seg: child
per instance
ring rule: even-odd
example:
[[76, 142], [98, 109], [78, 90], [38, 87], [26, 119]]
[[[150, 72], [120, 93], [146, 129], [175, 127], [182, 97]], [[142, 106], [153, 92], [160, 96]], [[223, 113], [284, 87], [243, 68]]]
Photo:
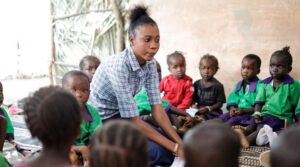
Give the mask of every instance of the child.
[[80, 71], [84, 72], [88, 77], [90, 82], [91, 82], [96, 70], [100, 64], [101, 63], [99, 59], [95, 56], [86, 56], [82, 58], [79, 65]]
[[[155, 122], [150, 115], [151, 113], [151, 105], [150, 105], [146, 90], [144, 88], [136, 95], [135, 95], [134, 99], [138, 108], [141, 118], [149, 123], [153, 124], [151, 125], [155, 125], [158, 123], [155, 123]], [[164, 100], [162, 100], [162, 105], [165, 111], [167, 112], [170, 119], [173, 125], [175, 125], [178, 129], [180, 125], [179, 120], [177, 120], [176, 115], [187, 116], [189, 115], [186, 112], [182, 111], [171, 105], [168, 101]], [[157, 73], [158, 71], [159, 77], [159, 82], [161, 79], [161, 68], [160, 64], [156, 61]]]
[[69, 153], [71, 146], [75, 139], [78, 135], [80, 131], [81, 116], [80, 112], [80, 108], [76, 99], [72, 94], [66, 91], [61, 88], [55, 87], [45, 87], [39, 89], [31, 96], [26, 99], [24, 106], [25, 121], [30, 132], [32, 136], [38, 138], [42, 143], [43, 149], [39, 155], [30, 161], [17, 165], [19, 167], [24, 167], [31, 166], [29, 167], [50, 166], [70, 166]]
[[160, 91], [165, 93], [164, 94], [162, 99], [167, 101], [177, 108], [184, 111], [190, 107], [192, 103], [193, 93], [192, 79], [188, 76], [185, 74], [186, 70], [186, 63], [185, 58], [181, 52], [176, 51], [167, 56], [167, 60], [168, 68], [171, 73], [171, 74], [163, 78], [161, 82], [160, 83]]
[[204, 123], [199, 125], [188, 131], [184, 138], [183, 144], [186, 164], [184, 165], [187, 167], [197, 167], [201, 166], [206, 167], [238, 167], [238, 158], [240, 151], [240, 146], [239, 139], [236, 133], [229, 127], [223, 124], [211, 121], [208, 121]]
[[89, 97], [90, 90], [90, 86], [89, 79], [86, 74], [80, 71], [77, 71], [73, 70], [75, 71], [70, 71], [64, 75], [62, 82], [62, 85], [64, 89], [70, 90], [77, 99], [78, 100], [81, 107], [81, 113], [83, 117], [83, 121], [81, 124], [80, 128], [81, 130], [80, 135], [75, 141], [75, 147], [73, 147], [74, 151], [82, 153], [83, 155], [84, 160], [87, 160], [87, 154], [85, 154], [87, 149], [88, 148], [84, 146], [89, 144], [90, 138], [96, 128], [102, 125], [101, 120], [99, 114], [91, 105], [87, 104], [87, 101]]
[[299, 97], [298, 103], [295, 110], [295, 115], [297, 119], [298, 125], [300, 121], [300, 99]]
[[0, 152], [2, 152], [4, 144], [4, 142], [6, 134], [6, 125], [7, 123], [5, 117], [1, 116], [0, 117]]
[[1, 81], [0, 83], [0, 116], [3, 116], [6, 120], [6, 129], [5, 140], [10, 141], [8, 142], [12, 142], [14, 139], [14, 129], [10, 118], [7, 111], [6, 111], [4, 107], [1, 106], [3, 103], [4, 96], [3, 95], [3, 87]]
[[270, 154], [270, 158], [271, 166], [274, 167], [284, 167], [282, 166], [291, 167], [298, 167], [300, 163], [299, 152], [300, 154], [300, 142], [299, 144], [300, 138], [300, 131], [299, 127], [293, 127], [290, 129], [288, 129], [280, 134], [278, 140], [277, 138], [276, 143], [274, 146], [271, 150]]
[[[289, 47], [285, 47], [281, 50], [275, 51], [272, 55], [270, 61], [269, 69], [271, 77], [269, 77], [262, 81], [255, 101], [255, 110], [254, 117], [258, 127], [255, 131], [248, 136], [246, 141], [253, 145], [260, 129], [265, 125], [267, 125], [271, 127], [273, 131], [278, 131], [284, 128], [285, 124], [285, 120], [292, 124], [293, 121], [294, 113], [300, 94], [300, 86], [299, 82], [288, 75], [292, 68], [292, 57], [289, 51]], [[243, 129], [243, 131], [248, 131], [252, 126], [249, 125], [247, 128]]]
[[143, 134], [142, 131], [133, 124], [128, 121], [120, 120], [114, 120], [116, 121], [111, 121], [104, 125], [103, 128], [97, 130], [94, 135], [91, 148], [90, 165], [92, 167], [96, 167], [100, 166], [107, 167], [148, 167], [147, 146], [146, 142], [146, 138]]
[[200, 74], [202, 78], [203, 79], [197, 80], [194, 84], [194, 90], [195, 90], [193, 98], [193, 103], [197, 105], [198, 110], [197, 114], [201, 115], [206, 119], [213, 119], [219, 117], [222, 113], [221, 107], [226, 101], [224, 89], [223, 85], [216, 79], [214, 77], [219, 68], [219, 66], [218, 61], [216, 57], [212, 55], [206, 54], [200, 59], [199, 66]]
[[251, 115], [253, 114], [254, 110], [255, 100], [258, 90], [260, 82], [257, 76], [260, 72], [261, 60], [257, 55], [252, 54], [248, 54], [243, 58], [241, 66], [241, 75], [243, 79], [236, 84], [233, 90], [229, 96], [227, 102], [227, 108], [229, 111], [221, 116], [222, 121], [232, 126], [236, 125], [247, 126], [254, 123]]

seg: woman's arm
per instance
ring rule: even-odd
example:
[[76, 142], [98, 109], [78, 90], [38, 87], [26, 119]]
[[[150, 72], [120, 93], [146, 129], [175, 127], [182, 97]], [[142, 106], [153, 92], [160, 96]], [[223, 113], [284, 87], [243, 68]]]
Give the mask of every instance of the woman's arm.
[[[165, 137], [155, 130], [147, 123], [142, 120], [138, 117], [134, 117], [130, 119], [135, 124], [141, 128], [146, 137], [152, 140], [163, 147], [170, 151], [174, 153], [176, 145], [176, 143], [181, 144], [181, 141], [179, 137], [179, 142], [174, 142]], [[176, 153], [179, 157], [183, 158], [183, 152], [182, 147], [179, 147]], [[168, 118], [165, 119], [169, 121], [167, 122], [170, 122]], [[164, 110], [162, 113], [166, 114], [165, 113]], [[171, 125], [170, 127], [172, 128]], [[175, 132], [174, 129], [173, 131]]]

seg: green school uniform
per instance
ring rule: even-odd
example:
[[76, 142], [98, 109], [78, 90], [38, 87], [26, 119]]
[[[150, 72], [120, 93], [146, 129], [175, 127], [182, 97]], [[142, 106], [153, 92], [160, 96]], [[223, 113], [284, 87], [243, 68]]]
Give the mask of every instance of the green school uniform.
[[230, 106], [234, 106], [238, 108], [253, 108], [255, 104], [255, 99], [260, 85], [260, 81], [257, 77], [251, 81], [249, 85], [245, 88], [245, 93], [244, 91], [243, 84], [243, 80], [238, 82], [235, 86], [234, 89], [229, 96], [227, 100], [227, 109], [230, 110]]
[[[151, 113], [151, 105], [150, 105], [146, 90], [144, 87], [139, 93], [135, 95], [134, 99], [138, 108], [139, 114], [140, 115], [150, 115]], [[167, 111], [169, 110], [171, 106], [167, 101], [163, 100], [162, 101], [162, 105], [166, 112]]]
[[0, 167], [8, 167], [8, 164], [6, 159], [5, 158], [3, 153], [1, 151], [0, 153]]
[[80, 135], [75, 141], [75, 145], [84, 145], [88, 144], [89, 141], [96, 128], [100, 127], [102, 126], [102, 122], [99, 114], [96, 110], [95, 108], [88, 104], [86, 104], [86, 108], [92, 118], [92, 120], [91, 121], [85, 120], [81, 123], [80, 127], [81, 131], [80, 130]]
[[298, 103], [296, 107], [295, 112], [296, 117], [300, 117], [300, 96], [298, 102]]
[[296, 106], [298, 102], [298, 100], [300, 96], [300, 86], [299, 82], [295, 80], [287, 74], [284, 78], [282, 83], [278, 86], [276, 90], [274, 90], [272, 79], [271, 77], [268, 78], [262, 81], [256, 99], [256, 103], [259, 103], [264, 104], [262, 108], [261, 115], [263, 116], [268, 114], [273, 116], [282, 120], [287, 120], [291, 123], [292, 123], [293, 113]]
[[6, 119], [7, 123], [6, 132], [6, 140], [13, 140], [14, 138], [14, 128], [12, 124], [11, 120], [5, 108], [4, 107], [0, 107], [0, 115], [3, 115]]

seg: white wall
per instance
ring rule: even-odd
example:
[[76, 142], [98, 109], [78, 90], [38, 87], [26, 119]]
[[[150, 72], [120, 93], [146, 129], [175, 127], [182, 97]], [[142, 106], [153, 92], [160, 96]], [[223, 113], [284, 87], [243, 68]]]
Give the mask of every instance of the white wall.
[[168, 74], [166, 62], [166, 55], [176, 50], [184, 51], [187, 61], [187, 74], [194, 79], [199, 79], [200, 75], [197, 67], [201, 56], [207, 53], [215, 55], [219, 59], [220, 69], [216, 76], [225, 86], [227, 96], [230, 90], [232, 90], [234, 83], [240, 79], [240, 66], [242, 57], [250, 53], [258, 54], [262, 60], [262, 70], [259, 77], [263, 79], [269, 75], [268, 68], [269, 58], [273, 52], [287, 45], [291, 46], [291, 50], [294, 60], [292, 76], [300, 80], [300, 0], [250, 0], [208, 0], [190, 0], [186, 1], [178, 0], [148, 0], [143, 2], [150, 6], [151, 15], [157, 22], [160, 28], [161, 42], [161, 47], [156, 57], [162, 65], [163, 71], [163, 76]]

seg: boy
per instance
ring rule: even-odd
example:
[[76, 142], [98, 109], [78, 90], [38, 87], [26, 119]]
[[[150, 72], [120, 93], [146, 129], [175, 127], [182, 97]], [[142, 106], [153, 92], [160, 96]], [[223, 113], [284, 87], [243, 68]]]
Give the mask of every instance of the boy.
[[91, 82], [96, 70], [100, 64], [101, 63], [99, 59], [95, 56], [86, 56], [82, 58], [79, 64], [80, 71], [84, 72], [89, 78], [90, 82]]
[[228, 98], [227, 103], [227, 108], [229, 112], [222, 115], [221, 117], [223, 121], [232, 126], [237, 125], [246, 126], [253, 123], [251, 115], [254, 111], [255, 100], [258, 90], [260, 82], [259, 78], [256, 76], [260, 73], [261, 59], [256, 55], [252, 54], [248, 54], [243, 58], [241, 68], [241, 75], [243, 79], [236, 84], [234, 89]]
[[75, 97], [76, 97], [79, 102], [83, 119], [83, 121], [80, 126], [80, 134], [75, 141], [75, 146], [72, 147], [73, 150], [82, 154], [82, 155], [85, 161], [89, 158], [87, 156], [88, 148], [86, 147], [89, 143], [90, 139], [96, 128], [101, 127], [102, 125], [101, 119], [98, 113], [91, 105], [87, 104], [87, 101], [89, 97], [90, 91], [90, 86], [89, 79], [87, 75], [80, 71], [77, 71], [73, 70], [75, 71], [70, 71], [64, 75], [62, 82], [63, 89], [70, 90]]

